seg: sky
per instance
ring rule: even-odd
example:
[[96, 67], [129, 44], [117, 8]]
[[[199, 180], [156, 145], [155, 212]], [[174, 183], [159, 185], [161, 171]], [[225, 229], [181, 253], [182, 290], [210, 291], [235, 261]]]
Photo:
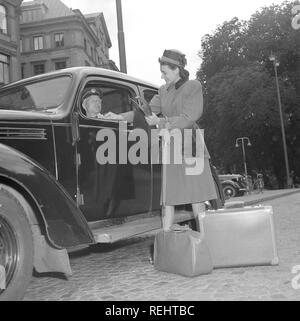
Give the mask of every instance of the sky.
[[[236, 17], [243, 20], [247, 20], [262, 7], [273, 4], [281, 4], [284, 0], [212, 0], [122, 0], [123, 25], [125, 38], [127, 73], [138, 78], [146, 80], [158, 85], [163, 83], [160, 73], [158, 59], [165, 49], [177, 49], [186, 54], [187, 62], [187, 69], [190, 73], [190, 78], [194, 79], [202, 61], [197, 55], [201, 47], [201, 39], [205, 34], [213, 32], [217, 26]], [[83, 14], [99, 12], [103, 12], [112, 44], [109, 53], [111, 59], [119, 66], [118, 39], [116, 4], [116, 0], [61, 0], [64, 4], [73, 9], [79, 9]]]

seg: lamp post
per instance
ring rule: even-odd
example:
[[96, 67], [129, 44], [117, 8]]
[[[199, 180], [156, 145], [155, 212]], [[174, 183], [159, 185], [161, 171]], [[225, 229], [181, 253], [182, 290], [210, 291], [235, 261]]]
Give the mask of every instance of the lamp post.
[[247, 171], [246, 156], [245, 150], [244, 141], [247, 141], [247, 146], [251, 146], [251, 143], [249, 138], [247, 137], [240, 137], [236, 139], [236, 142], [235, 147], [239, 148], [239, 141], [241, 141], [242, 145], [243, 157], [244, 169], [245, 173], [245, 177], [246, 181], [247, 189], [246, 193], [249, 193], [249, 188], [248, 175]]
[[278, 80], [277, 67], [279, 66], [279, 62], [277, 61], [276, 57], [272, 52], [269, 58], [269, 60], [273, 63], [275, 75], [276, 85], [278, 103], [280, 118], [281, 131], [282, 135], [282, 139], [284, 155], [286, 172], [287, 186], [289, 188], [291, 184], [290, 183], [290, 178], [289, 163], [288, 158], [286, 141], [284, 125], [282, 111], [281, 99]]
[[124, 73], [127, 73], [126, 58], [125, 43], [125, 39], [124, 35], [123, 26], [122, 9], [121, 0], [116, 0], [117, 17], [118, 31], [118, 37], [119, 51], [120, 67], [120, 71]]

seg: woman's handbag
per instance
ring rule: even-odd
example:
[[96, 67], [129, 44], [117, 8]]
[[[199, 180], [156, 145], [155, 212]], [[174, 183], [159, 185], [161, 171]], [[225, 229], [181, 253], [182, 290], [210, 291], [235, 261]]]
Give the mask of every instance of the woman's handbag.
[[176, 224], [170, 231], [161, 231], [156, 234], [154, 245], [154, 267], [158, 270], [190, 277], [211, 273], [213, 269], [212, 259], [208, 248], [205, 242], [201, 237], [201, 233], [194, 231], [187, 227], [183, 227]]

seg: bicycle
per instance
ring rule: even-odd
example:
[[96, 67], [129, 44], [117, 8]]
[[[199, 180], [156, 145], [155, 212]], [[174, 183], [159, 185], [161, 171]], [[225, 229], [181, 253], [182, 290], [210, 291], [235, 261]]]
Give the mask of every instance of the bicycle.
[[253, 189], [253, 190], [257, 190], [259, 194], [260, 193], [263, 193], [264, 185], [263, 174], [257, 174], [257, 176], [255, 180], [254, 178]]

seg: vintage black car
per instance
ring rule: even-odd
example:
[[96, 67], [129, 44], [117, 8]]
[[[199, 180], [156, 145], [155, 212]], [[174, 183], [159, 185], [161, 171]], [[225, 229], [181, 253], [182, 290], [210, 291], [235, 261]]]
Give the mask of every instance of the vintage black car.
[[[72, 274], [69, 262], [68, 252], [96, 243], [111, 242], [161, 227], [160, 210], [161, 164], [124, 164], [120, 162], [100, 165], [96, 160], [98, 147], [102, 144], [96, 138], [100, 129], [108, 128], [119, 135], [119, 120], [88, 118], [81, 106], [82, 93], [86, 88], [99, 87], [103, 93], [103, 113], [111, 112], [118, 113], [134, 110], [133, 100], [137, 95], [149, 100], [158, 91], [157, 86], [117, 72], [91, 67], [77, 67], [37, 76], [16, 82], [1, 88], [0, 93], [0, 278], [0, 299], [4, 300], [21, 299], [31, 279], [33, 268], [39, 273], [52, 271], [61, 272], [68, 276]], [[136, 127], [145, 128], [147, 124], [139, 111], [135, 110], [135, 121], [125, 128], [125, 137]], [[188, 220], [193, 216], [188, 210], [179, 209], [176, 218], [177, 223]], [[216, 199], [212, 207], [222, 206], [223, 202]], [[218, 186], [218, 179], [214, 172], [215, 181]], [[128, 150], [133, 142], [128, 142]], [[125, 142], [117, 141], [118, 146]]]
[[223, 192], [225, 199], [230, 199], [228, 198], [244, 195], [247, 190], [247, 184], [246, 180], [244, 176], [239, 174], [224, 174], [222, 175], [218, 175], [218, 177], [221, 183], [223, 190]]

